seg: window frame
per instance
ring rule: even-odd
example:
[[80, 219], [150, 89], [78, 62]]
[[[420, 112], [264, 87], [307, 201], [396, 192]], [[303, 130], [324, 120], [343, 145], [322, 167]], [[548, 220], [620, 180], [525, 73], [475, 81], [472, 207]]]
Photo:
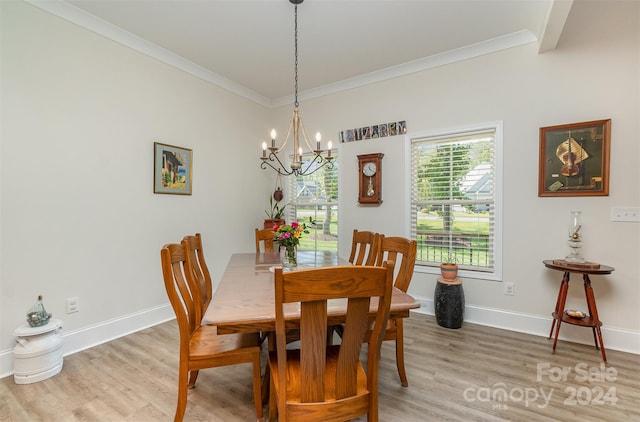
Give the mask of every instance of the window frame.
[[[494, 203], [494, 225], [493, 229], [494, 243], [493, 253], [494, 262], [493, 271], [478, 271], [470, 269], [460, 269], [458, 277], [498, 281], [502, 281], [503, 259], [503, 210], [503, 121], [495, 121], [414, 133], [408, 133], [405, 137], [405, 159], [407, 164], [405, 176], [406, 184], [406, 195], [408, 207], [406, 211], [407, 219], [406, 231], [413, 239], [412, 229], [413, 219], [412, 178], [413, 174], [412, 157], [412, 144], [418, 141], [431, 139], [435, 140], [448, 137], [463, 136], [467, 134], [492, 130], [494, 131]], [[416, 263], [414, 271], [418, 273], [433, 274], [440, 274], [439, 266], [433, 265], [427, 265]]]
[[[299, 176], [290, 175], [286, 187], [289, 200], [288, 202], [287, 221], [303, 221], [303, 219], [297, 219], [298, 208], [307, 207], [316, 207], [315, 212], [317, 216], [318, 207], [322, 207], [331, 208], [336, 218], [335, 246], [331, 250], [337, 252], [339, 245], [339, 234], [340, 214], [339, 199], [340, 195], [339, 190], [340, 186], [339, 179], [339, 163], [340, 157], [337, 149], [332, 149], [331, 153], [333, 157], [333, 162], [335, 174], [335, 188], [337, 191], [337, 198], [333, 201], [326, 199], [322, 201], [296, 201], [297, 197], [297, 181]], [[328, 250], [324, 248], [318, 249], [318, 241], [316, 240], [314, 249], [299, 249], [302, 250]], [[304, 162], [304, 158], [313, 158], [314, 153], [305, 153], [302, 157]], [[319, 172], [326, 171], [326, 168], [317, 170]], [[289, 156], [289, 160], [293, 160], [293, 156]], [[322, 227], [316, 230], [323, 230]]]

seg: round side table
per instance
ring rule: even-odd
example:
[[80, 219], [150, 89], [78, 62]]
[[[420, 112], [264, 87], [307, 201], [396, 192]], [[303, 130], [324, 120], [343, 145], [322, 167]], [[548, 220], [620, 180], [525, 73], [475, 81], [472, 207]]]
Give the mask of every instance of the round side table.
[[[564, 273], [560, 287], [556, 303], [555, 310], [552, 314], [553, 318], [549, 339], [551, 338], [555, 327], [556, 328], [553, 346], [553, 352], [555, 352], [561, 323], [564, 322], [575, 325], [585, 327], [591, 327], [593, 331], [595, 345], [596, 349], [600, 349], [603, 361], [606, 363], [606, 354], [600, 327], [602, 323], [599, 318], [595, 298], [589, 277], [592, 274], [605, 275], [610, 274], [614, 271], [614, 267], [592, 263], [573, 263], [562, 260], [544, 260], [543, 264], [548, 268], [559, 271]], [[565, 307], [570, 277], [570, 273], [582, 274], [583, 278], [585, 295], [587, 304], [588, 314], [583, 318], [572, 317], [565, 313]]]

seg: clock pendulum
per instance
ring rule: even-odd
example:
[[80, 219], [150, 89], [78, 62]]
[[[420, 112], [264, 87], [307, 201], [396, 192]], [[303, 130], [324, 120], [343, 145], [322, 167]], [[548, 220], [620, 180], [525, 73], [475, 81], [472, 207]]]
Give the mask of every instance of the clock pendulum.
[[375, 195], [375, 191], [374, 186], [372, 181], [372, 177], [370, 175], [368, 185], [367, 196], [372, 197]]

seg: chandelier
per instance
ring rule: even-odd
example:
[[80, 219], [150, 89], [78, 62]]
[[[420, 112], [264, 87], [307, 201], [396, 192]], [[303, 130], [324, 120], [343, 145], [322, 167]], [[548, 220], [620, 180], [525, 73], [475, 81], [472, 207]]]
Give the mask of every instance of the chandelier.
[[[334, 167], [331, 154], [332, 143], [329, 141], [327, 147], [327, 157], [322, 157], [323, 150], [321, 148], [321, 136], [319, 132], [315, 136], [316, 143], [314, 149], [306, 133], [299, 110], [298, 93], [298, 39], [297, 8], [304, 0], [288, 0], [294, 5], [295, 63], [295, 91], [293, 115], [286, 134], [281, 145], [276, 148], [276, 131], [272, 128], [271, 135], [271, 146], [268, 147], [266, 142], [262, 143], [261, 169], [266, 169], [268, 165], [280, 175], [288, 176], [289, 175], [302, 176], [312, 174], [321, 168], [327, 165], [329, 169]], [[288, 141], [292, 132], [293, 134], [293, 159], [288, 169], [277, 154], [282, 152]], [[303, 150], [300, 144], [300, 135], [301, 135], [308, 149], [313, 152], [313, 158], [307, 161], [302, 161]]]

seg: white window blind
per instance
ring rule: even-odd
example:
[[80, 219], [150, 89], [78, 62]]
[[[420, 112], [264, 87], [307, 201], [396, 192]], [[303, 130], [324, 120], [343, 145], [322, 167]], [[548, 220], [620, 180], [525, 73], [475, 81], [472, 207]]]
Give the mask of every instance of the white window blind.
[[417, 265], [435, 266], [452, 256], [462, 270], [494, 272], [496, 259], [495, 213], [496, 199], [496, 127], [477, 130], [411, 139], [411, 236], [418, 241]]
[[[327, 165], [307, 176], [289, 176], [289, 196], [291, 200], [288, 209], [287, 221], [307, 221], [310, 217], [316, 221], [316, 226], [310, 230], [310, 234], [303, 236], [300, 242], [299, 249], [306, 250], [324, 250], [337, 252], [338, 246], [338, 173], [339, 159], [337, 150], [332, 150], [333, 162], [333, 170]], [[306, 154], [302, 156], [303, 162], [302, 168], [306, 168], [307, 162], [313, 158], [312, 154]]]

